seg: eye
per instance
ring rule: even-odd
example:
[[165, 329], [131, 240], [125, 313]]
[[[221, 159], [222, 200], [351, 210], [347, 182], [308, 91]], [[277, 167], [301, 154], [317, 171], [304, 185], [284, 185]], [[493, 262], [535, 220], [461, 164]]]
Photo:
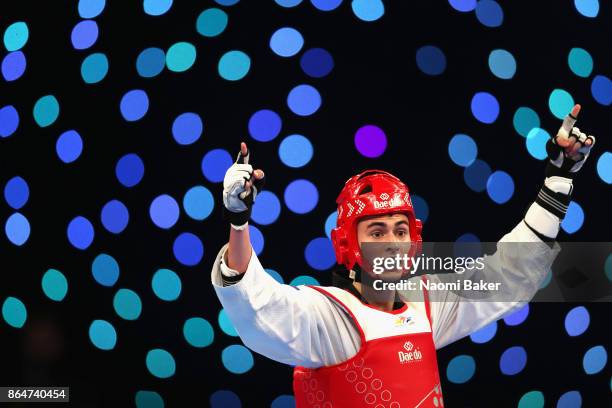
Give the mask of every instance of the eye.
[[406, 237], [408, 235], [408, 231], [404, 229], [401, 229], [396, 232], [396, 234], [400, 237]]
[[374, 238], [381, 238], [384, 234], [383, 235], [382, 231], [373, 231], [370, 235]]

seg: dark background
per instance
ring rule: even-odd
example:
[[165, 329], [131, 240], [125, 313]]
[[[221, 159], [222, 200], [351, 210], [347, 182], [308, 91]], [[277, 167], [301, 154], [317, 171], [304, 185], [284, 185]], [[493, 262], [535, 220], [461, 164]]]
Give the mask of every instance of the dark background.
[[[423, 231], [424, 240], [453, 241], [469, 231], [484, 241], [496, 241], [518, 223], [543, 182], [544, 163], [528, 156], [523, 138], [514, 131], [511, 120], [518, 106], [530, 106], [539, 113], [543, 128], [554, 134], [561, 122], [548, 111], [548, 97], [554, 88], [566, 88], [583, 107], [578, 126], [597, 136], [597, 146], [575, 184], [574, 198], [586, 211], [584, 226], [571, 236], [561, 232], [560, 241], [610, 241], [610, 188], [596, 175], [595, 160], [610, 147], [608, 128], [611, 108], [598, 104], [590, 95], [590, 80], [572, 75], [566, 60], [572, 46], [588, 49], [595, 61], [593, 74], [610, 75], [610, 8], [603, 2], [597, 19], [587, 19], [576, 12], [572, 1], [503, 1], [504, 24], [495, 30], [481, 25], [473, 14], [454, 11], [446, 1], [387, 1], [385, 16], [371, 24], [356, 19], [347, 0], [334, 12], [320, 12], [308, 2], [287, 10], [270, 1], [243, 1], [231, 7], [222, 7], [210, 1], [176, 1], [169, 12], [156, 18], [143, 13], [142, 2], [110, 2], [97, 20], [101, 36], [91, 50], [75, 51], [70, 44], [70, 32], [79, 19], [76, 2], [11, 1], [0, 4], [0, 31], [19, 19], [27, 22], [31, 36], [25, 47], [28, 67], [23, 77], [12, 83], [0, 82], [0, 106], [14, 104], [22, 117], [17, 133], [0, 141], [0, 187], [17, 174], [30, 185], [30, 199], [22, 211], [33, 228], [28, 242], [19, 248], [0, 238], [0, 299], [15, 295], [26, 304], [29, 319], [21, 330], [0, 322], [0, 385], [70, 385], [74, 406], [134, 406], [134, 392], [147, 388], [159, 392], [168, 406], [207, 406], [211, 394], [223, 388], [236, 392], [245, 406], [268, 406], [280, 394], [291, 394], [291, 368], [256, 355], [254, 368], [241, 376], [228, 372], [221, 363], [221, 349], [241, 341], [220, 331], [216, 320], [221, 306], [210, 284], [210, 268], [218, 250], [227, 240], [228, 227], [220, 220], [219, 200], [212, 215], [200, 223], [183, 214], [171, 230], [159, 230], [147, 216], [151, 199], [164, 192], [178, 199], [192, 186], [202, 183], [220, 198], [220, 185], [204, 179], [200, 166], [204, 153], [219, 147], [235, 153], [241, 140], [249, 141], [255, 165], [267, 171], [267, 188], [281, 197], [288, 182], [305, 177], [317, 185], [320, 197], [316, 210], [300, 216], [283, 206], [279, 222], [260, 227], [267, 241], [260, 258], [264, 266], [279, 271], [286, 281], [306, 273], [328, 285], [329, 274], [308, 268], [303, 249], [311, 239], [324, 235], [324, 219], [335, 209], [334, 201], [346, 178], [366, 168], [383, 168], [396, 174], [428, 202], [430, 214]], [[610, 304], [588, 304], [591, 320], [587, 333], [573, 339], [564, 331], [564, 316], [576, 304], [532, 304], [528, 320], [517, 328], [500, 323], [495, 339], [483, 345], [464, 339], [438, 351], [446, 407], [516, 406], [522, 394], [535, 389], [542, 391], [549, 407], [567, 390], [580, 390], [585, 408], [611, 403], [610, 364], [597, 375], [586, 375], [581, 365], [585, 350], [597, 344], [609, 345]], [[448, 142], [455, 133], [467, 133], [477, 141], [480, 158], [513, 176], [516, 194], [503, 206], [465, 186], [462, 170], [448, 158]], [[278, 58], [267, 45], [273, 32], [284, 25], [297, 28], [305, 38], [305, 48], [324, 47], [334, 56], [335, 68], [326, 78], [310, 79], [300, 70], [299, 57]], [[150, 45], [166, 49], [179, 40], [196, 44], [198, 54], [195, 65], [183, 74], [165, 70], [155, 78], [140, 78], [135, 69], [136, 56]], [[306, 167], [291, 170], [280, 162], [277, 152], [282, 137], [296, 132], [307, 136], [314, 145], [315, 156]], [[271, 108], [283, 117], [282, 135], [269, 143], [256, 142], [248, 136], [247, 123], [253, 111]], [[314, 116], [297, 118], [286, 106], [288, 90], [301, 83], [313, 84], [321, 93], [324, 104]], [[389, 137], [387, 151], [377, 159], [364, 158], [354, 149], [354, 131], [367, 123], [378, 124]], [[197, 234], [205, 245], [204, 260], [194, 268], [180, 265], [172, 254], [172, 240], [184, 230]], [[178, 114], [189, 111], [202, 115], [205, 134], [192, 146], [180, 146], [171, 138], [171, 123]], [[219, 56], [231, 49], [243, 50], [252, 58], [251, 70], [244, 79], [232, 83], [220, 78], [216, 69]], [[145, 179], [131, 190], [121, 186], [114, 175], [115, 161], [128, 152], [137, 152], [145, 162]], [[151, 292], [151, 275], [162, 266], [180, 274], [184, 289], [176, 302], [162, 302]], [[215, 327], [215, 343], [201, 350], [189, 346], [181, 335], [184, 320], [199, 315]], [[104, 202], [119, 198], [130, 210], [130, 225], [118, 236], [104, 230], [98, 217]], [[111, 302], [118, 286], [134, 289], [144, 302], [142, 316], [133, 323], [117, 317]], [[91, 276], [91, 262], [101, 252], [111, 253], [121, 265], [121, 277], [115, 288], [100, 287]], [[228, 28], [216, 38], [202, 38], [195, 30], [196, 17], [207, 7], [224, 8], [230, 16]], [[447, 56], [447, 69], [442, 76], [430, 77], [419, 71], [415, 63], [415, 50], [426, 44], [437, 45]], [[126, 123], [118, 112], [121, 95], [133, 88], [145, 89], [151, 105], [144, 119]], [[470, 112], [470, 98], [478, 91], [490, 91], [500, 100], [500, 116], [491, 126], [477, 122]], [[166, 381], [153, 377], [144, 366], [146, 351], [159, 347], [170, 350], [178, 364], [176, 374]], [[66, 238], [67, 223], [78, 214], [94, 221], [95, 241], [85, 252], [73, 248]], [[66, 129], [77, 129], [84, 140], [84, 152], [76, 162], [66, 166], [55, 155], [56, 138]], [[104, 352], [92, 346], [87, 333], [92, 319], [109, 319], [120, 336], [115, 350]], [[110, 70], [103, 82], [87, 86], [79, 76], [82, 59], [93, 52], [104, 52], [110, 60]], [[60, 269], [69, 280], [68, 298], [58, 304], [44, 297], [39, 281], [48, 268]], [[514, 79], [505, 81], [491, 75], [487, 63], [489, 52], [499, 47], [511, 51], [519, 65]], [[472, 354], [478, 363], [475, 376], [461, 386], [446, 381], [447, 361], [459, 354]], [[36, 99], [51, 93], [60, 101], [60, 116], [52, 126], [40, 129], [30, 115]], [[499, 370], [499, 355], [512, 345], [525, 345], [529, 356], [526, 368], [516, 376], [503, 376]], [[0, 219], [4, 223], [13, 210], [1, 202]]]

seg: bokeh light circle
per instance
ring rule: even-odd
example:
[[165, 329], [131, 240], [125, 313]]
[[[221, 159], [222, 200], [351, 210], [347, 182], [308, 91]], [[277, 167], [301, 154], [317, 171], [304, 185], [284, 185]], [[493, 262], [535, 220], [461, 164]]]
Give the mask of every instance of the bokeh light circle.
[[129, 289], [122, 288], [117, 291], [113, 299], [113, 306], [117, 315], [126, 320], [136, 320], [141, 315], [142, 309], [142, 303], [140, 298], [137, 293]]
[[576, 391], [569, 391], [561, 395], [557, 403], [556, 408], [578, 408], [582, 407], [582, 398], [580, 392]]
[[200, 137], [203, 130], [203, 121], [197, 113], [187, 112], [178, 116], [174, 121], [172, 127], [172, 133], [174, 138], [179, 144], [184, 145], [194, 144]]
[[208, 181], [215, 183], [222, 182], [226, 172], [233, 163], [232, 157], [230, 155], [225, 149], [213, 149], [205, 154], [202, 160], [201, 169], [203, 174]]
[[470, 136], [463, 134], [457, 134], [449, 141], [448, 152], [451, 160], [456, 164], [462, 167], [470, 166], [476, 159], [478, 153], [478, 149], [476, 144]]
[[485, 190], [487, 186], [489, 178], [491, 174], [491, 168], [487, 163], [480, 159], [476, 159], [472, 164], [464, 169], [464, 180], [467, 186], [472, 190], [476, 192], [481, 192]]
[[167, 194], [163, 194], [156, 197], [152, 202], [149, 208], [149, 215], [154, 224], [160, 228], [168, 229], [174, 226], [178, 220], [180, 213], [180, 209], [178, 204], [174, 198]]
[[433, 76], [442, 74], [445, 71], [447, 63], [446, 57], [443, 51], [439, 47], [431, 45], [426, 45], [419, 48], [416, 52], [416, 63], [418, 68], [425, 74]]
[[75, 130], [68, 130], [59, 136], [56, 143], [56, 153], [61, 161], [67, 164], [76, 161], [80, 156], [83, 150], [83, 142], [79, 133]]
[[559, 119], [562, 119], [570, 112], [574, 105], [574, 100], [570, 94], [566, 91], [562, 89], [554, 89], [550, 94], [548, 102], [549, 108], [552, 114]]
[[498, 101], [493, 95], [487, 92], [478, 92], [473, 97], [471, 101], [471, 109], [472, 113], [477, 120], [483, 123], [488, 124], [494, 123], [499, 114], [500, 108]]
[[99, 82], [103, 80], [108, 73], [109, 65], [108, 59], [105, 54], [101, 53], [95, 53], [86, 57], [83, 62], [81, 66], [81, 75], [85, 83], [90, 84], [94, 84]]
[[593, 60], [591, 56], [588, 51], [582, 48], [575, 47], [571, 49], [568, 56], [568, 64], [571, 71], [576, 75], [584, 78], [589, 77], [593, 69]]
[[30, 192], [28, 184], [23, 178], [19, 176], [15, 176], [8, 181], [5, 186], [4, 191], [4, 197], [8, 205], [13, 209], [18, 210], [22, 208], [28, 201]]
[[136, 89], [127, 92], [122, 98], [120, 104], [120, 110], [123, 117], [126, 121], [136, 121], [142, 118], [147, 113], [149, 106], [149, 98], [145, 91], [140, 89]]
[[173, 301], [177, 299], [181, 293], [182, 285], [180, 278], [174, 271], [167, 269], [159, 269], [154, 273], [152, 280], [152, 288], [155, 295], [162, 300], [167, 301]]
[[148, 352], [146, 356], [146, 367], [153, 376], [160, 378], [168, 378], [173, 376], [176, 371], [176, 364], [172, 355], [167, 351], [163, 349], [153, 349]]
[[244, 52], [237, 50], [233, 50], [224, 54], [220, 59], [218, 65], [218, 72], [221, 77], [229, 81], [236, 81], [245, 77], [248, 73], [250, 69], [251, 63], [250, 57]]
[[206, 37], [214, 37], [219, 35], [226, 29], [228, 22], [228, 15], [222, 10], [218, 8], [210, 8], [203, 11], [198, 17], [196, 23], [196, 29], [199, 34]]
[[218, 322], [219, 326], [224, 333], [230, 336], [234, 337], [238, 337], [238, 334], [234, 326], [226, 312], [225, 309], [221, 309], [218, 316]]
[[300, 65], [305, 74], [314, 78], [321, 78], [327, 76], [332, 71], [334, 64], [333, 56], [326, 50], [322, 48], [311, 48], [303, 53], [300, 59]]
[[98, 38], [99, 33], [99, 29], [97, 23], [93, 20], [83, 20], [76, 24], [73, 29], [71, 33], [71, 42], [74, 48], [78, 50], [83, 50], [89, 48], [94, 45]]
[[522, 324], [527, 318], [529, 314], [530, 309], [529, 307], [529, 303], [526, 303], [525, 305], [508, 315], [504, 317], [504, 321], [507, 326], [516, 326]]
[[136, 62], [136, 68], [139, 75], [145, 78], [150, 78], [159, 75], [164, 69], [166, 62], [166, 53], [160, 48], [154, 47], [150, 47], [143, 50], [138, 56]]
[[68, 282], [65, 276], [59, 271], [55, 269], [50, 269], [45, 272], [42, 278], [41, 282], [43, 293], [50, 299], [57, 302], [62, 301], [66, 297], [68, 290]]
[[291, 280], [292, 281], [288, 284], [292, 286], [309, 285], [313, 285], [317, 286], [320, 285], [319, 281], [313, 277], [308, 275], [300, 275]]
[[195, 266], [200, 262], [204, 255], [204, 247], [200, 239], [195, 234], [186, 232], [180, 234], [175, 240], [173, 244], [173, 253], [178, 262], [186, 266]]
[[343, 0], [310, 0], [311, 4], [316, 8], [319, 10], [324, 11], [330, 11], [335, 9], [341, 5], [342, 1]]
[[279, 146], [278, 152], [281, 162], [289, 167], [296, 168], [302, 167], [309, 163], [313, 155], [313, 147], [311, 142], [305, 137], [301, 135], [294, 134], [283, 139]]
[[584, 211], [578, 203], [574, 201], [570, 201], [565, 217], [561, 223], [561, 227], [567, 234], [572, 234], [578, 231], [583, 225], [585, 216]]
[[101, 213], [101, 220], [104, 227], [111, 233], [118, 234], [124, 231], [128, 224], [129, 220], [129, 212], [126, 206], [120, 200], [111, 200], [103, 206]]
[[476, 7], [477, 0], [448, 0], [448, 1], [452, 8], [453, 8], [458, 11], [462, 12], [466, 12], [473, 11]]
[[363, 21], [370, 22], [375, 21], [379, 19], [384, 15], [385, 9], [382, 0], [352, 0], [351, 5], [352, 10], [356, 17]]
[[17, 110], [11, 105], [7, 105], [0, 108], [0, 137], [5, 138], [11, 136], [17, 129], [19, 125], [19, 115]]
[[387, 136], [381, 128], [375, 125], [365, 125], [360, 127], [355, 134], [354, 141], [355, 147], [362, 156], [369, 158], [375, 158], [380, 156], [385, 152], [387, 145]]
[[597, 172], [599, 176], [604, 182], [608, 184], [612, 184], [612, 153], [608, 152], [604, 152], [599, 158], [596, 166]]
[[491, 199], [498, 204], [504, 204], [512, 197], [515, 188], [513, 179], [509, 174], [503, 171], [496, 171], [489, 176], [486, 184], [487, 192]]
[[258, 141], [265, 142], [275, 139], [280, 133], [282, 125], [282, 119], [276, 112], [268, 109], [263, 109], [254, 113], [250, 118], [248, 124], [248, 129], [252, 138]]
[[165, 408], [164, 402], [161, 396], [155, 391], [150, 391], [140, 390], [136, 392], [134, 401], [137, 408]]
[[320, 108], [322, 101], [321, 96], [317, 89], [310, 85], [303, 84], [295, 87], [289, 92], [287, 99], [287, 103], [291, 111], [297, 115], [302, 116], [309, 116], [315, 113]]
[[324, 226], [324, 228], [326, 235], [330, 240], [331, 238], [331, 233], [332, 229], [336, 227], [338, 214], [337, 211], [333, 211], [326, 219]]
[[94, 229], [92, 223], [86, 218], [82, 216], [77, 216], [70, 221], [67, 230], [67, 235], [70, 243], [77, 249], [84, 250], [90, 246], [94, 238]]
[[132, 153], [122, 156], [117, 163], [115, 169], [116, 176], [119, 182], [126, 187], [133, 187], [141, 181], [144, 175], [144, 164], [141, 158], [137, 154]]
[[492, 51], [489, 55], [488, 61], [489, 67], [492, 73], [497, 77], [501, 79], [511, 79], [515, 75], [516, 71], [516, 61], [513, 55], [509, 51], [501, 49], [497, 49]]
[[493, 28], [498, 27], [502, 25], [504, 19], [504, 15], [503, 10], [500, 5], [496, 1], [492, 0], [480, 0], [477, 4], [475, 9], [475, 13], [477, 18], [480, 23], [487, 27]]
[[519, 107], [516, 111], [513, 117], [513, 124], [515, 129], [521, 136], [526, 137], [533, 128], [540, 128], [540, 120], [538, 114], [532, 109], [528, 107]]
[[587, 375], [591, 375], [599, 373], [606, 366], [608, 357], [605, 347], [601, 345], [597, 345], [590, 348], [585, 354], [582, 361], [584, 370]]
[[254, 361], [252, 353], [245, 347], [241, 345], [231, 345], [222, 350], [221, 354], [222, 362], [226, 369], [232, 373], [237, 374], [242, 374], [248, 371], [253, 367]]
[[49, 126], [55, 122], [59, 116], [60, 108], [59, 104], [55, 96], [51, 95], [47, 95], [42, 97], [36, 102], [33, 110], [33, 114], [35, 122], [41, 127], [45, 127]]
[[536, 390], [525, 393], [521, 398], [518, 403], [518, 408], [544, 408], [544, 404], [545, 400], [542, 392]]
[[596, 75], [593, 79], [591, 85], [591, 92], [594, 99], [600, 104], [606, 106], [610, 106], [612, 103], [612, 80], [606, 76], [602, 75]]
[[422, 224], [426, 222], [429, 216], [429, 206], [424, 198], [416, 194], [412, 194], [411, 197], [412, 204], [415, 212], [416, 217], [422, 221]]
[[511, 376], [519, 373], [525, 368], [527, 361], [527, 352], [523, 347], [519, 346], [515, 346], [507, 349], [503, 352], [500, 358], [500, 369], [503, 374]]
[[212, 393], [209, 400], [211, 408], [242, 408], [242, 404], [237, 394], [232, 391], [228, 390], [219, 390]]
[[590, 322], [590, 316], [588, 310], [583, 306], [577, 306], [570, 310], [566, 315], [564, 323], [565, 329], [569, 336], [573, 337], [578, 336], [582, 334], [588, 329]]
[[115, 258], [107, 254], [102, 253], [96, 257], [92, 263], [91, 271], [94, 278], [101, 285], [109, 287], [114, 285], [118, 280], [120, 273], [120, 267]]
[[26, 69], [27, 63], [26, 58], [24, 53], [20, 51], [16, 51], [8, 54], [4, 57], [2, 61], [1, 68], [2, 75], [7, 82], [15, 81], [21, 77], [24, 73]]
[[281, 209], [281, 204], [279, 198], [271, 191], [264, 190], [257, 195], [252, 210], [251, 219], [258, 224], [267, 225], [274, 223], [280, 215]]
[[447, 366], [446, 373], [448, 380], [453, 383], [458, 384], [462, 384], [468, 382], [473, 376], [475, 372], [476, 366], [475, 360], [471, 356], [467, 355], [459, 355], [451, 359]]
[[173, 3], [173, 0], [143, 0], [143, 4], [144, 12], [149, 15], [154, 16], [158, 16], [166, 13], [171, 7]]
[[207, 218], [212, 212], [214, 208], [214, 198], [210, 190], [203, 186], [195, 186], [188, 190], [183, 199], [183, 208], [188, 216], [196, 220], [201, 221]]
[[330, 239], [325, 237], [318, 237], [320, 238], [315, 238], [308, 243], [305, 249], [304, 253], [307, 264], [312, 268], [321, 271], [328, 269], [336, 264], [336, 256]]
[[11, 23], [7, 28], [4, 33], [3, 40], [5, 47], [7, 51], [11, 52], [19, 50], [24, 47], [28, 40], [29, 36], [29, 30], [27, 24], [22, 21]]
[[318, 203], [319, 195], [317, 188], [312, 182], [304, 179], [298, 179], [289, 183], [284, 192], [284, 199], [285, 203], [289, 209], [291, 211], [298, 214], [304, 214], [313, 210]]
[[4, 301], [2, 305], [2, 316], [6, 323], [10, 326], [16, 328], [21, 328], [25, 325], [27, 318], [27, 310], [23, 302], [19, 299], [15, 297], [9, 296]]
[[525, 142], [527, 150], [531, 156], [539, 160], [543, 160], [548, 157], [546, 149], [546, 145], [548, 141], [551, 137], [549, 133], [545, 130], [537, 127], [531, 129], [527, 135]]
[[186, 42], [177, 42], [168, 49], [166, 53], [166, 65], [169, 70], [175, 72], [183, 72], [191, 68], [195, 62], [196, 58], [196, 49], [193, 44]]
[[81, 17], [86, 19], [90, 18], [94, 18], [98, 16], [104, 9], [106, 4], [106, 0], [79, 0], [78, 7], [78, 12]]
[[107, 321], [99, 319], [92, 322], [89, 328], [89, 336], [90, 340], [94, 346], [101, 350], [112, 350], [115, 346], [117, 342], [117, 334], [115, 329], [113, 325]]
[[470, 334], [470, 339], [475, 343], [480, 344], [485, 343], [493, 339], [497, 331], [497, 321], [493, 321], [493, 322]]
[[574, 0], [574, 4], [577, 10], [582, 16], [590, 18], [594, 18], [598, 15], [599, 9], [599, 0]]
[[290, 57], [296, 55], [302, 48], [304, 44], [304, 39], [299, 31], [291, 27], [284, 27], [275, 31], [270, 38], [269, 46], [276, 55], [283, 57]]
[[192, 346], [198, 348], [203, 348], [212, 344], [214, 340], [214, 333], [212, 325], [205, 319], [198, 317], [193, 317], [186, 320], [183, 326], [183, 334], [187, 342]]

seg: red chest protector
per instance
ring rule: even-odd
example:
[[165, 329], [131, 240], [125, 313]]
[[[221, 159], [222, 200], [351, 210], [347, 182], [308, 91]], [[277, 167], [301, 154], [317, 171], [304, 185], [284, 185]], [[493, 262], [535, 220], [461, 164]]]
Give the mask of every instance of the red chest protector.
[[348, 360], [336, 365], [311, 369], [299, 366], [294, 368], [293, 387], [297, 408], [357, 408], [361, 407], [386, 408], [444, 407], [441, 391], [436, 354], [431, 328], [429, 304], [426, 291], [424, 302], [406, 303], [401, 309], [390, 312], [385, 312], [365, 304], [347, 291], [339, 288], [310, 286], [311, 288], [323, 293], [348, 312], [357, 325], [361, 339], [361, 346], [357, 354]]

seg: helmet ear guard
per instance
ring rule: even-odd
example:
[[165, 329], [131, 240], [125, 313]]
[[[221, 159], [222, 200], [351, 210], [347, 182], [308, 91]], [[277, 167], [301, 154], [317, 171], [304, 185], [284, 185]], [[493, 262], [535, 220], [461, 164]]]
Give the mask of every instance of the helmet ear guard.
[[340, 227], [332, 228], [331, 234], [331, 238], [333, 246], [335, 251], [336, 259], [338, 264], [345, 264], [348, 260], [349, 246], [348, 237], [344, 228]]

